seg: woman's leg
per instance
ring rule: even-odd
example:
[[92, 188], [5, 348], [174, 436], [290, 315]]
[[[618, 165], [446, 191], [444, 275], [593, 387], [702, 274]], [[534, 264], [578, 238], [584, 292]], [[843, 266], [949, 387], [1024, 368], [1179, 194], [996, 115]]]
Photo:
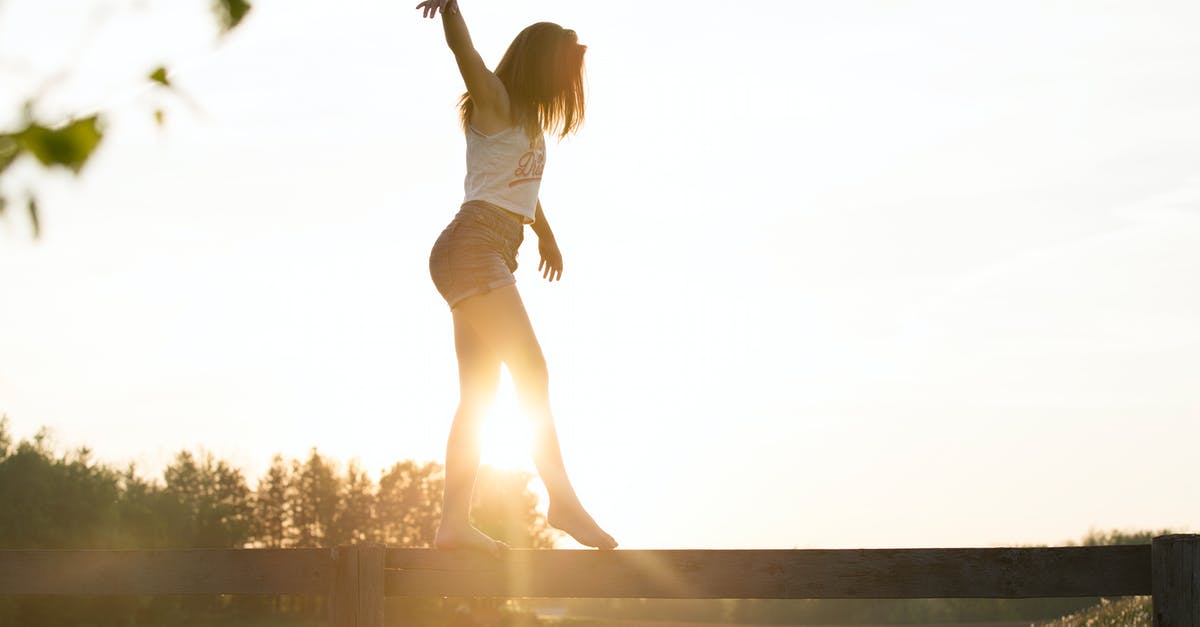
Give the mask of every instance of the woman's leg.
[[445, 549], [470, 548], [497, 554], [500, 548], [495, 541], [470, 525], [470, 505], [480, 459], [480, 423], [494, 399], [498, 383], [500, 360], [488, 344], [481, 339], [476, 332], [456, 315], [454, 319], [456, 353], [458, 360], [460, 384], [460, 401], [453, 420], [447, 445], [442, 519], [435, 537], [435, 546]]
[[545, 360], [516, 287], [510, 285], [465, 300], [454, 309], [456, 328], [461, 325], [471, 328], [477, 337], [490, 346], [493, 354], [507, 365], [517, 390], [518, 398], [534, 423], [534, 462], [550, 496], [548, 522], [569, 534], [582, 544], [600, 548], [615, 548], [616, 542], [598, 526], [582, 506], [566, 473], [549, 403], [548, 374]]

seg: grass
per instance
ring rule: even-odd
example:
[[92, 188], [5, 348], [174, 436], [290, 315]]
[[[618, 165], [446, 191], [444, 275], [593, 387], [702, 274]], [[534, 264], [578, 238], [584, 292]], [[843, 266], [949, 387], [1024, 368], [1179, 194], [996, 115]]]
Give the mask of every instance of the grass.
[[1113, 600], [1103, 599], [1101, 604], [1049, 622], [1040, 623], [1038, 627], [1152, 627], [1152, 598], [1147, 596], [1126, 597]]

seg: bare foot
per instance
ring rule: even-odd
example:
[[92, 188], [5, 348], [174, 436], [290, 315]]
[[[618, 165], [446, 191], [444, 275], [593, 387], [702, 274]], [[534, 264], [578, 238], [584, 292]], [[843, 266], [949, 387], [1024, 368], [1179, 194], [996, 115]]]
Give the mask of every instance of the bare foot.
[[617, 542], [599, 526], [585, 510], [580, 505], [576, 504], [572, 507], [568, 506], [560, 506], [552, 502], [548, 510], [547, 519], [549, 524], [571, 535], [575, 540], [584, 545], [605, 550], [610, 550], [617, 547]]
[[494, 557], [500, 557], [501, 551], [508, 548], [505, 544], [493, 539], [472, 526], [468, 525], [461, 527], [443, 524], [437, 530], [434, 544], [437, 549], [448, 550], [474, 550], [483, 552]]

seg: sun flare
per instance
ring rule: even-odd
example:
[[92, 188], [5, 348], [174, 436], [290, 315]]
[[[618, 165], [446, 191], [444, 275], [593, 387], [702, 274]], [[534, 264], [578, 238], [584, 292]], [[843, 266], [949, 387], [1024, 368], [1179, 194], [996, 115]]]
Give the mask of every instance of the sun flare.
[[500, 387], [496, 399], [485, 420], [481, 434], [482, 452], [481, 463], [500, 469], [534, 471], [532, 459], [532, 429], [529, 419], [520, 408], [510, 379], [506, 372], [501, 377]]

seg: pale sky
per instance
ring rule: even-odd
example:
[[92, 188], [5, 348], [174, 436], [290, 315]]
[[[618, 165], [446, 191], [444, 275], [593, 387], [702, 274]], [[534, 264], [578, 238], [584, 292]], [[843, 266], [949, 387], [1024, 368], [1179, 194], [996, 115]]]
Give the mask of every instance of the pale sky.
[[[1195, 459], [1200, 431], [1200, 5], [1194, 2], [903, 2], [621, 3], [463, 0], [476, 46], [492, 65], [522, 26], [547, 19], [575, 29], [588, 47], [589, 118], [578, 136], [550, 147], [542, 198], [566, 260], [563, 281], [549, 286], [537, 276], [536, 237], [528, 230], [517, 278], [551, 367], [552, 394], [568, 464], [587, 507], [626, 548], [950, 547], [1064, 542], [1095, 528], [1200, 528]], [[76, 72], [46, 90], [39, 110], [46, 119], [91, 106], [109, 111], [109, 134], [82, 177], [46, 176], [25, 164], [2, 187], [11, 196], [38, 189], [44, 214], [42, 240], [33, 241], [19, 209], [0, 221], [0, 407], [20, 437], [50, 425], [64, 448], [88, 444], [101, 459], [156, 472], [180, 448], [204, 447], [259, 476], [275, 452], [302, 457], [310, 447], [377, 472], [400, 458], [440, 459], [457, 392], [450, 315], [428, 278], [428, 248], [462, 201], [463, 144], [453, 105], [463, 88], [437, 22], [422, 21], [410, 2], [259, 0], [244, 25], [217, 46], [206, 0], [133, 2], [5, 0], [0, 9], [0, 129], [48, 76], [68, 67]], [[522, 464], [510, 393], [497, 404], [487, 456], [496, 464]], [[186, 98], [147, 87], [141, 77], [164, 62]], [[152, 123], [156, 106], [167, 111], [164, 130]]]

